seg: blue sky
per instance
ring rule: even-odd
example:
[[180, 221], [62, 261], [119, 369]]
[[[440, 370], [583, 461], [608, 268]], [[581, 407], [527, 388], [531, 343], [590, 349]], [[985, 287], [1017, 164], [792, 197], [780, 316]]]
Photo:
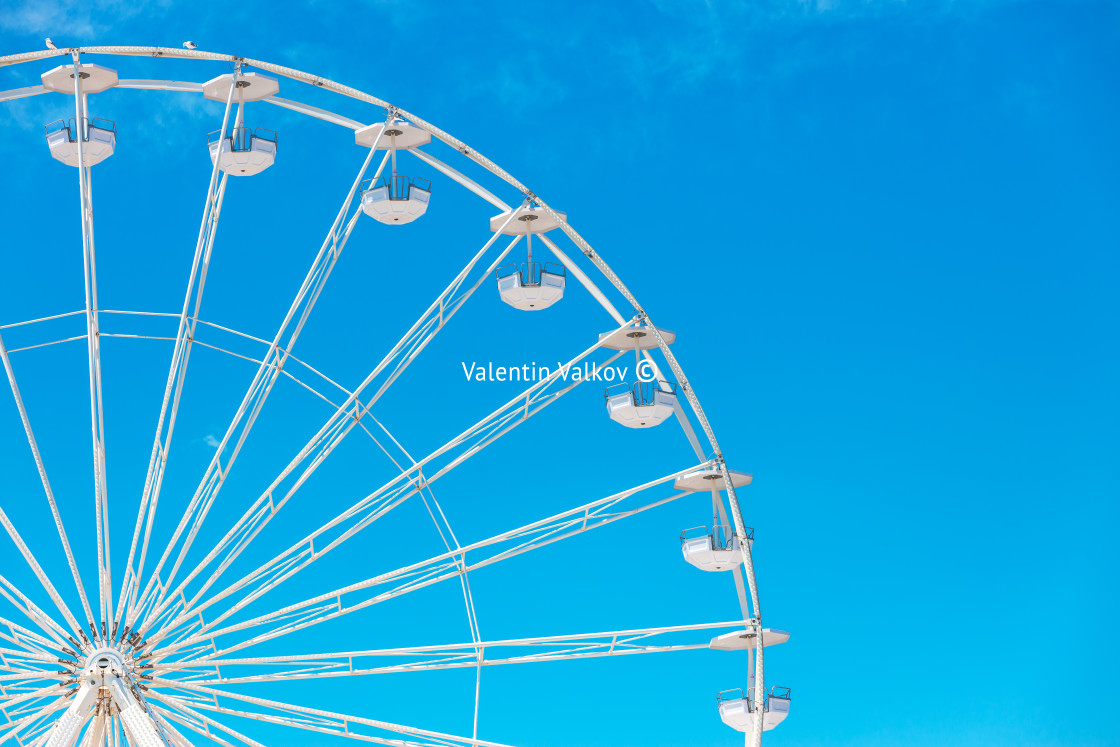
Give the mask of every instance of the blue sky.
[[[794, 634], [767, 656], [768, 682], [793, 687], [792, 716], [766, 739], [772, 745], [1115, 745], [1116, 596], [1118, 172], [1120, 9], [1115, 2], [823, 2], [432, 3], [384, 1], [340, 4], [12, 3], [0, 15], [3, 54], [40, 49], [45, 35], [62, 45], [181, 45], [269, 60], [350, 84], [416, 113], [488, 155], [560, 210], [618, 272], [658, 323], [679, 333], [675, 350], [704, 405], [731, 466], [756, 475], [741, 497], [754, 545], [765, 624]], [[735, 619], [731, 579], [697, 572], [680, 561], [676, 534], [709, 518], [705, 501], [683, 500], [471, 576], [484, 639]], [[118, 122], [118, 154], [94, 170], [102, 307], [179, 311], [209, 169], [203, 135], [219, 126], [222, 106], [185, 95], [113, 90], [93, 99], [92, 113]], [[528, 745], [739, 744], [715, 713], [715, 692], [745, 685], [745, 656], [700, 652], [489, 669], [484, 673], [480, 737]], [[230, 185], [202, 317], [270, 339], [364, 157], [345, 130], [257, 104], [248, 121], [281, 133], [276, 167]], [[583, 386], [434, 488], [461, 540], [471, 541], [690, 465], [693, 456], [675, 424], [633, 433], [608, 422], [595, 388]], [[354, 386], [485, 240], [492, 208], [411, 158], [401, 164], [434, 182], [430, 214], [413, 226], [387, 229], [363, 217], [295, 352], [344, 386]], [[514, 384], [465, 382], [460, 365], [481, 360], [510, 365], [567, 359], [614, 323], [576, 287], [550, 311], [523, 315], [501, 305], [489, 281], [374, 410], [413, 455], [424, 453], [519, 391]], [[1, 105], [5, 264], [0, 276], [0, 325], [83, 307], [75, 171], [49, 159], [39, 126], [67, 114], [71, 99], [53, 94]], [[85, 346], [74, 342], [12, 357], [68, 527], [92, 525]], [[113, 339], [104, 346], [113, 535], [123, 543], [140, 495], [171, 344]], [[467, 735], [474, 673], [404, 674], [271, 695]], [[160, 522], [187, 500], [255, 369], [214, 353], [194, 355]], [[213, 542], [331, 412], [289, 381], [278, 385], [206, 528]], [[316, 650], [469, 640], [458, 588], [444, 584], [291, 643]], [[438, 553], [438, 538], [421, 504], [410, 502], [276, 599], [292, 600]], [[390, 477], [390, 465], [361, 434], [351, 436], [273, 528], [276, 549]], [[5, 509], [64, 584], [65, 569], [14, 405], [0, 397]], [[227, 71], [222, 63], [97, 57], [126, 76], [203, 81]], [[283, 80], [280, 94], [373, 123], [380, 111]], [[9, 347], [81, 333], [80, 319], [4, 335]], [[0, 89], [33, 85], [49, 63], [0, 68]], [[335, 743], [267, 728], [253, 733], [276, 745]], [[0, 566], [10, 579], [32, 584], [8, 542]], [[92, 528], [73, 539], [80, 557], [92, 559]], [[509, 202], [517, 195], [493, 179], [483, 182]], [[142, 322], [119, 320], [113, 329], [137, 333]]]

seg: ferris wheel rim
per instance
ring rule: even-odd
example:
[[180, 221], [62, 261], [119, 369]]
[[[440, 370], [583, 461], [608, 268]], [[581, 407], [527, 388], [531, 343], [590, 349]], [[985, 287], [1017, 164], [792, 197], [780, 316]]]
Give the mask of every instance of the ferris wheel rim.
[[[628, 324], [644, 322], [648, 325], [708, 439], [711, 450], [708, 460], [724, 477], [736, 531], [745, 534], [745, 526], [731, 476], [709, 421], [683, 370], [644, 308], [605, 261], [567, 221], [566, 216], [555, 211], [538, 195], [500, 166], [453, 136], [416, 115], [362, 91], [310, 73], [256, 59], [205, 51], [161, 47], [113, 46], [96, 45], [0, 56], [0, 67], [69, 55], [76, 60], [83, 54], [115, 56], [142, 56], [223, 61], [254, 67], [386, 109], [390, 117], [397, 116], [423, 129], [520, 192], [526, 202], [540, 206], [634, 308], [636, 315], [626, 321], [615, 311], [616, 320]], [[744, 609], [744, 620], [761, 631], [761, 618], [751, 553], [747, 551], [743, 565], [754, 614], [749, 616]], [[757, 649], [755, 673], [759, 691], [764, 689], [762, 646]], [[761, 727], [755, 729], [754, 744], [761, 742]]]

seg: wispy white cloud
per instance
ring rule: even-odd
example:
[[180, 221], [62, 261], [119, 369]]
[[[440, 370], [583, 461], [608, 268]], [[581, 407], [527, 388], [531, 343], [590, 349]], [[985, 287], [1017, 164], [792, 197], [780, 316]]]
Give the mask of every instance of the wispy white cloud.
[[206, 445], [213, 448], [217, 448], [220, 444], [219, 440], [213, 434], [209, 434], [204, 437], [203, 441]]
[[152, 97], [141, 99], [145, 106], [138, 107], [137, 118], [148, 123], [150, 127], [161, 128], [179, 124], [184, 121], [203, 121], [207, 108], [207, 102], [202, 95], [193, 93], [172, 93], [158, 98]]
[[919, 23], [952, 17], [975, 17], [995, 7], [1018, 3], [1024, 0], [973, 0], [967, 3], [956, 0], [706, 0], [702, 3], [673, 0], [648, 0], [650, 6], [669, 26], [671, 33], [633, 38], [630, 44], [619, 45], [617, 52], [624, 57], [641, 56], [640, 60], [630, 59], [629, 64], [647, 74], [660, 75], [669, 85], [686, 86], [714, 76], [736, 77], [750, 51], [751, 34], [772, 34], [777, 27], [794, 32], [822, 24], [870, 22], [896, 16]]
[[19, 0], [6, 2], [0, 17], [0, 30], [11, 33], [51, 37], [61, 46], [69, 46], [75, 41], [87, 41], [90, 37], [107, 31], [141, 14], [150, 17], [161, 14], [171, 6], [171, 0], [154, 0], [150, 2], [128, 2], [124, 0]]
[[[55, 93], [47, 93], [6, 102], [0, 108], [0, 126], [14, 130], [20, 130], [38, 135], [43, 133], [42, 126], [57, 119], [66, 119], [74, 116], [73, 98]], [[25, 85], [35, 85], [39, 82], [33, 79], [21, 82]]]

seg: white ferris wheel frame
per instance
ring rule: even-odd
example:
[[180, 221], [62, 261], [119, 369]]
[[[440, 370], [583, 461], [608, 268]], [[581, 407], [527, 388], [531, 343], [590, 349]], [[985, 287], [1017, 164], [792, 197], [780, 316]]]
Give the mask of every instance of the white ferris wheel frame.
[[[414, 114], [336, 81], [260, 60], [193, 49], [128, 46], [88, 46], [0, 56], [0, 67], [66, 56], [77, 66], [83, 55], [159, 57], [229, 62], [235, 83], [246, 65], [370, 104], [421, 129], [505, 182], [551, 218], [635, 311], [626, 319], [596, 284], [544, 233], [536, 236], [623, 329], [643, 323], [653, 335], [709, 446], [706, 452], [679, 404], [675, 411], [699, 462], [653, 481], [465, 546], [459, 544], [430, 488], [432, 483], [582, 382], [551, 391], [560, 371], [538, 382], [430, 454], [416, 461], [371, 413], [372, 406], [522, 238], [516, 235], [474, 284], [466, 284], [471, 272], [502, 234], [500, 228], [360, 385], [350, 392], [290, 353], [360, 214], [353, 200], [375, 155], [383, 124], [274, 340], [267, 341], [200, 319], [198, 314], [228, 178], [214, 162], [186, 295], [181, 314], [101, 310], [98, 303], [90, 166], [78, 167], [86, 298], [85, 309], [0, 326], [1, 330], [82, 314], [87, 333], [9, 350], [0, 335], [0, 355], [81, 603], [86, 626], [71, 611], [1, 506], [0, 521], [64, 620], [60, 624], [0, 574], [0, 593], [39, 630], [0, 618], [0, 744], [14, 739], [21, 747], [71, 745], [84, 728], [83, 744], [190, 745], [180, 728], [223, 744], [260, 744], [213, 717], [231, 715], [373, 743], [397, 745], [493, 745], [478, 739], [479, 679], [484, 666], [706, 648], [708, 643], [681, 645], [656, 640], [672, 633], [741, 628], [762, 638], [759, 600], [749, 542], [743, 542], [743, 564], [733, 570], [743, 619], [731, 622], [497, 641], [481, 641], [469, 586], [468, 572], [676, 500], [683, 492], [645, 502], [642, 493], [702, 467], [722, 475], [736, 537], [748, 537], [732, 477], [701, 403], [668, 344], [643, 307], [603, 258], [542, 198], [481, 153]], [[15, 352], [78, 340], [87, 340], [97, 533], [98, 587], [96, 614], [82, 581], [10, 359]], [[111, 573], [100, 356], [100, 337], [143, 337], [175, 341], [174, 351], [128, 561], [115, 603]], [[473, 736], [469, 738], [257, 698], [215, 687], [225, 684], [368, 675], [444, 668], [477, 669]], [[257, 373], [164, 552], [143, 582], [154, 518], [191, 348], [195, 343], [259, 364]], [[233, 657], [237, 651], [451, 578], [459, 579], [474, 640], [462, 644], [264, 657]], [[273, 386], [282, 374], [330, 404], [334, 414], [201, 562], [176, 583], [182, 562]], [[417, 493], [424, 501], [447, 550], [428, 559], [222, 628], [222, 622]], [[398, 467], [399, 475], [254, 571], [207, 596], [218, 579], [355, 425], [363, 429]], [[131, 682], [133, 708], [71, 718], [80, 695], [70, 673], [51, 670], [61, 652], [77, 661], [93, 649], [110, 645], [144, 654], [146, 675]], [[140, 315], [178, 319], [175, 338], [101, 332], [101, 315]], [[408, 148], [416, 157], [514, 218], [515, 209], [463, 173], [418, 148]], [[761, 745], [765, 690], [763, 645], [748, 650], [754, 679], [754, 723], [746, 744]], [[263, 101], [355, 131], [368, 124], [273, 94]], [[121, 79], [115, 87], [202, 93], [202, 83]], [[198, 340], [200, 326], [257, 346], [254, 353]], [[290, 359], [331, 389], [329, 397], [284, 367]], [[81, 75], [73, 75], [77, 127], [87, 116]], [[0, 92], [0, 103], [49, 92], [42, 85]], [[265, 628], [239, 644], [219, 646], [213, 640], [226, 633]], [[237, 677], [220, 672], [241, 665], [278, 668], [275, 672]], [[240, 594], [231, 608], [208, 619], [202, 614], [218, 602]], [[234, 88], [231, 84], [221, 129], [223, 139], [229, 130]], [[568, 361], [575, 366], [604, 345], [602, 340]], [[211, 572], [191, 598], [185, 589], [206, 570]], [[392, 441], [407, 463], [402, 465], [381, 442]], [[641, 352], [658, 379], [664, 379], [648, 350]], [[723, 503], [713, 486], [713, 501], [726, 525]], [[258, 706], [258, 710], [236, 710], [229, 701]], [[79, 163], [84, 163], [82, 133], [78, 136]], [[379, 176], [390, 156], [387, 151], [375, 173]]]

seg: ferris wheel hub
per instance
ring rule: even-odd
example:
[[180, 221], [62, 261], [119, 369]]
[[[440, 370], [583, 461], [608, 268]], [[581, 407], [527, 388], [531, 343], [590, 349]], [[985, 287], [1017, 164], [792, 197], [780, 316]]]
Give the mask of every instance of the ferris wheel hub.
[[134, 671], [134, 667], [129, 666], [124, 655], [116, 647], [105, 647], [95, 651], [87, 657], [85, 664], [81, 671], [82, 678], [91, 686], [106, 686], [109, 679], [130, 675]]

